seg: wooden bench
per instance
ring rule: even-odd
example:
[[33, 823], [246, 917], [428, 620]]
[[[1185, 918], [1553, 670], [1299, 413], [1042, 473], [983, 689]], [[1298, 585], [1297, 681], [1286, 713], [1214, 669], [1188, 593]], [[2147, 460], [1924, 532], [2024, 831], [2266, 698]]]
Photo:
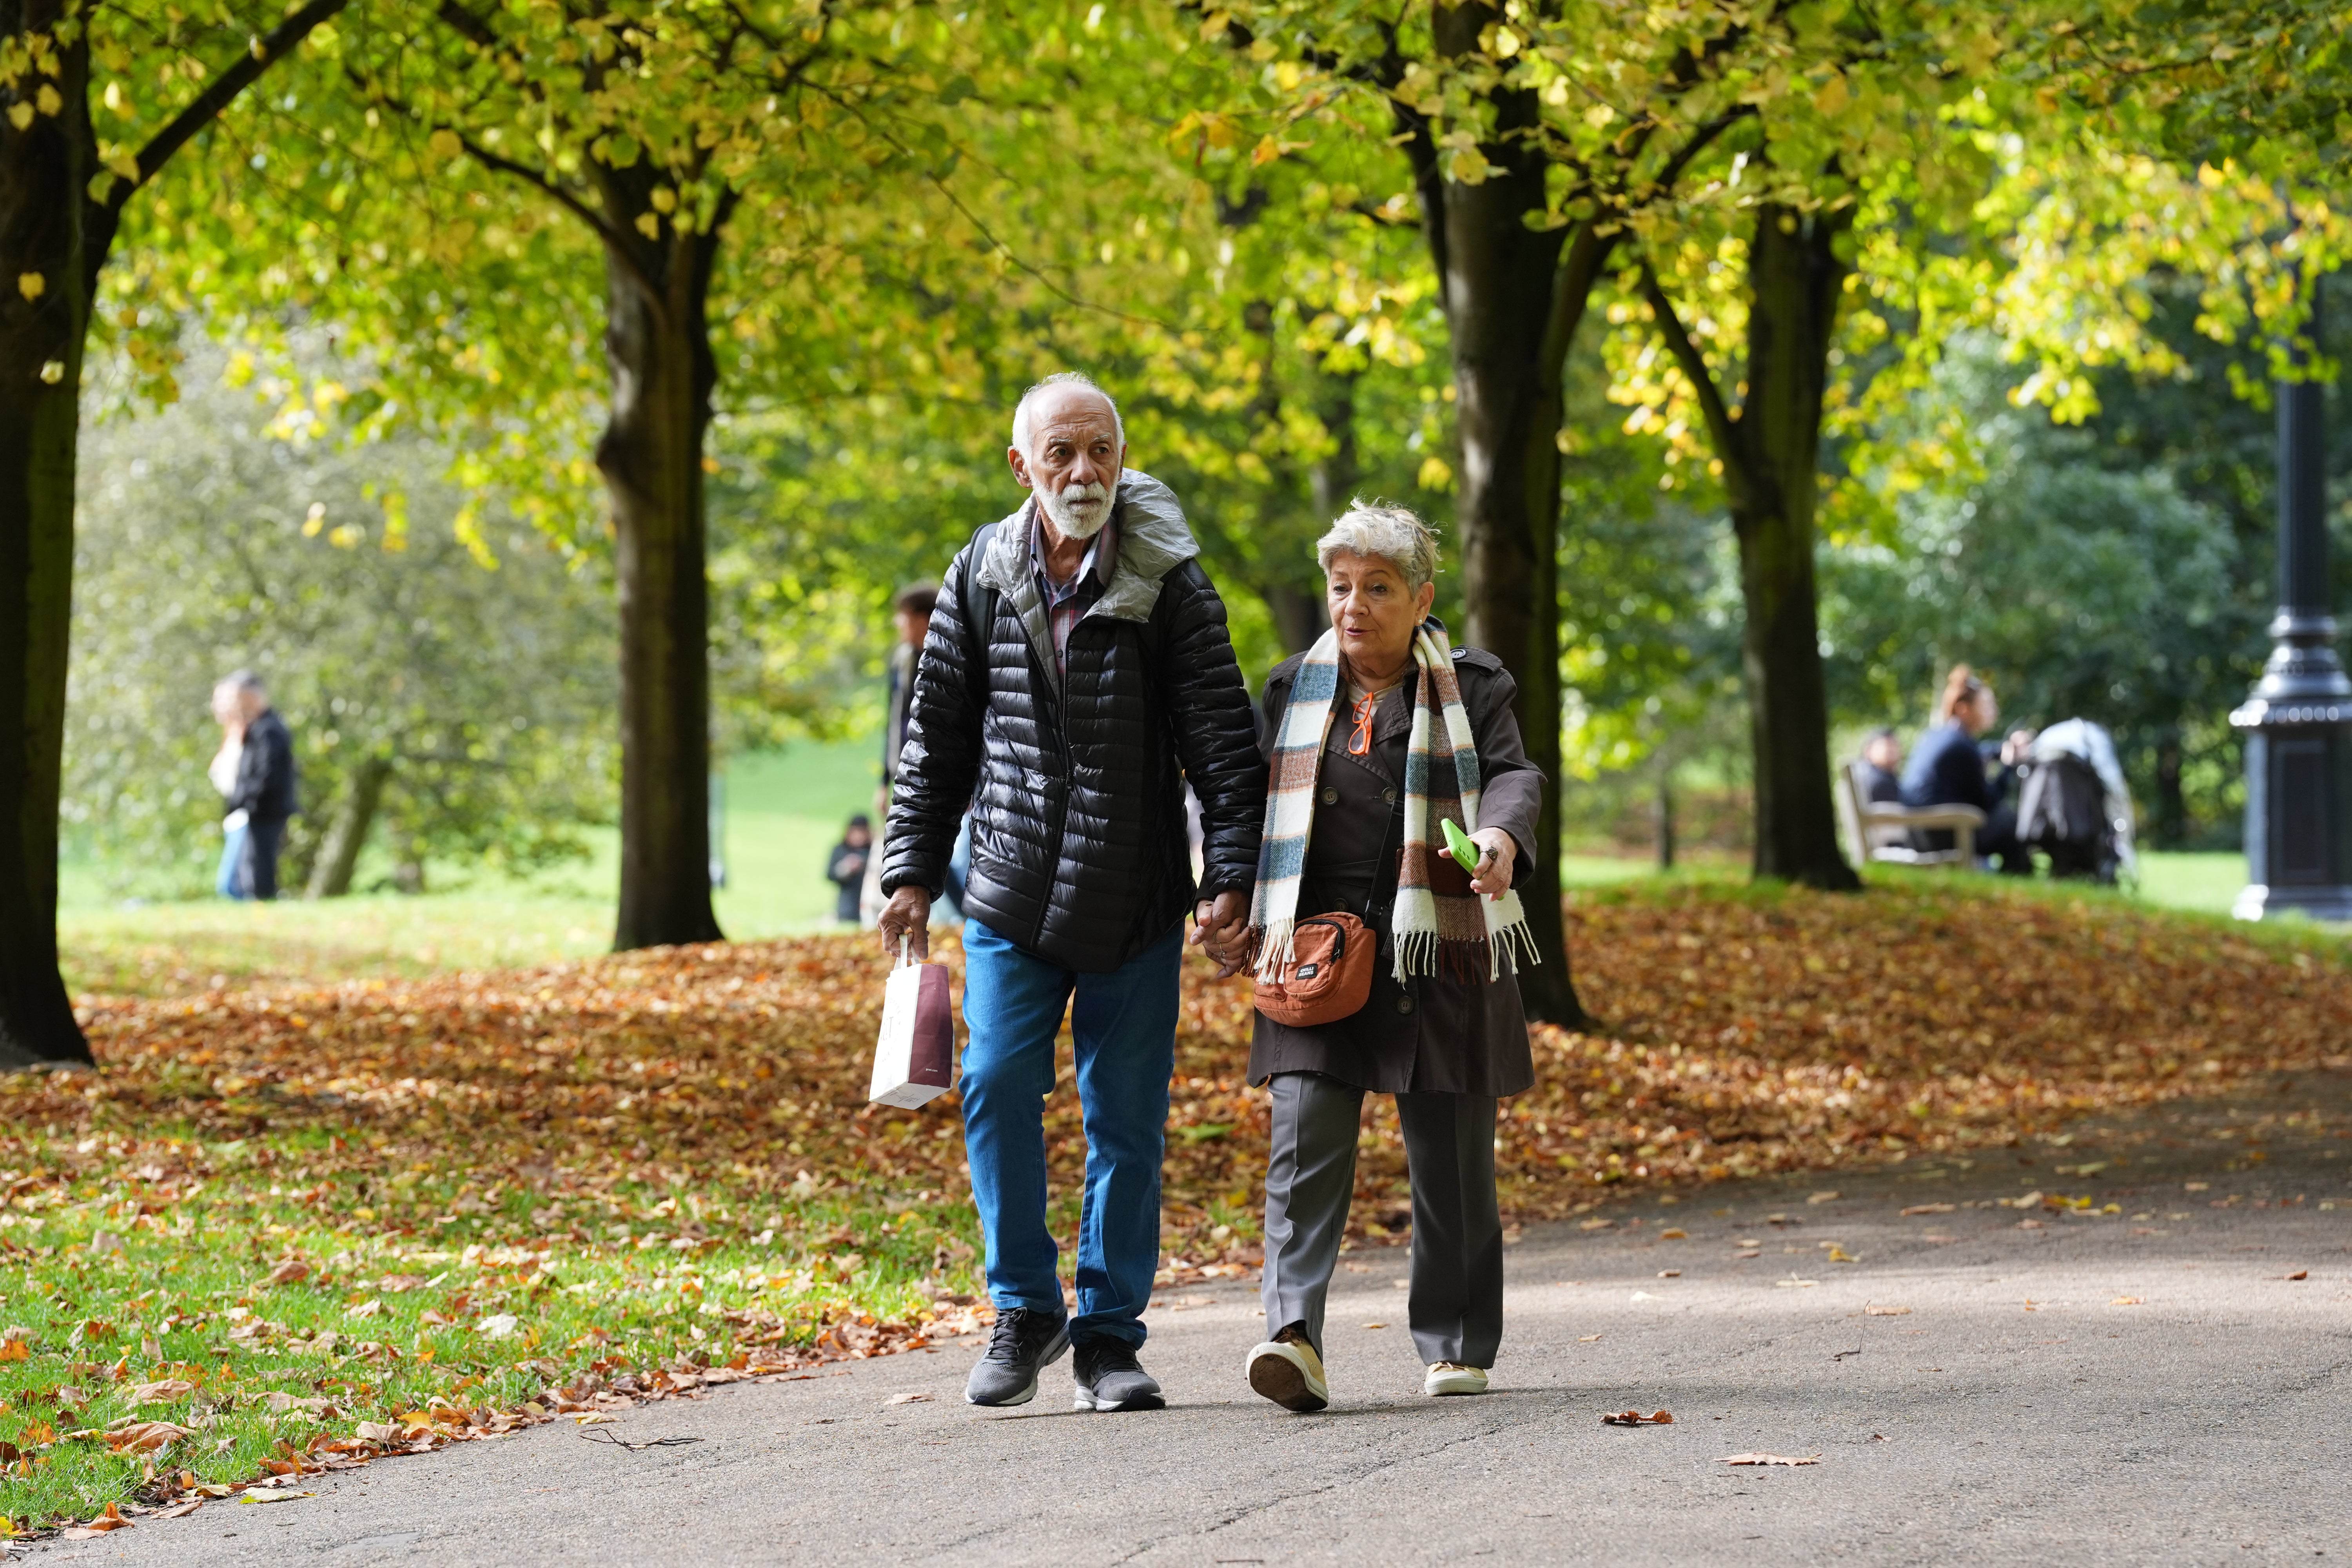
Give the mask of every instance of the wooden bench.
[[[1853, 763], [1840, 767], [1838, 802], [1847, 846], [1857, 865], [1874, 862], [1973, 869], [1976, 863], [1974, 838], [1987, 818], [1977, 807], [1958, 804], [1922, 808], [1871, 801]], [[1913, 833], [1925, 829], [1941, 829], [1952, 832], [1955, 845], [1948, 850], [1924, 850], [1914, 847]]]

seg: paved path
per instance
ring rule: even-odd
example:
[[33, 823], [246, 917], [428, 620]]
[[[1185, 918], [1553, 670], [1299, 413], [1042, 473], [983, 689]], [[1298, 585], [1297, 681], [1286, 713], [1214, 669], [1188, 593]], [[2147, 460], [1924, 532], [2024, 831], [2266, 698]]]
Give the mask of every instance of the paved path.
[[[1329, 1317], [1335, 1409], [1317, 1417], [1288, 1416], [1250, 1395], [1239, 1369], [1262, 1324], [1249, 1287], [1193, 1289], [1155, 1310], [1148, 1362], [1172, 1394], [1167, 1412], [1116, 1416], [1068, 1410], [1065, 1370], [1024, 1410], [982, 1414], [960, 1403], [969, 1352], [953, 1349], [876, 1362], [804, 1382], [740, 1387], [625, 1413], [621, 1436], [698, 1436], [699, 1444], [631, 1453], [589, 1443], [567, 1423], [328, 1479], [319, 1499], [263, 1507], [211, 1504], [193, 1517], [42, 1550], [37, 1561], [147, 1564], [951, 1563], [1091, 1565], [1328, 1563], [1894, 1563], [2322, 1562], [2352, 1558], [2352, 1082], [2311, 1079], [2020, 1149], [1846, 1178], [1721, 1186], [1680, 1205], [1625, 1205], [1611, 1230], [1534, 1229], [1511, 1251], [1510, 1324], [1493, 1395], [1427, 1401], [1402, 1324], [1400, 1252], [1353, 1253]], [[2094, 1218], [1990, 1205], [2037, 1189], [2121, 1206]], [[1716, 1459], [1748, 1449], [1821, 1458], [1805, 1468], [1730, 1468]], [[1627, 1405], [1671, 1410], [1672, 1426], [1614, 1429], [1597, 1417]], [[1905, 1218], [1904, 1206], [1982, 1204]]]

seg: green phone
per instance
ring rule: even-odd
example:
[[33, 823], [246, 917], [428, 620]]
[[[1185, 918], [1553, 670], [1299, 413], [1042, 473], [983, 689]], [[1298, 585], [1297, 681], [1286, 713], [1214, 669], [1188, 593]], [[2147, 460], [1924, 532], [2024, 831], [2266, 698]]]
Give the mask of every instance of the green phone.
[[1452, 819], [1441, 819], [1446, 844], [1456, 862], [1467, 872], [1475, 873], [1483, 857], [1484, 850]]

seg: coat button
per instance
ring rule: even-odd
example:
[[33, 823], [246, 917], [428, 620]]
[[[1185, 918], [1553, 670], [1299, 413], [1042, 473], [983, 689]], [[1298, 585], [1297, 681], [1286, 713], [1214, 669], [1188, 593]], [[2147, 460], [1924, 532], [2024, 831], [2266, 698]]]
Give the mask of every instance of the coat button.
[[1339, 795], [1336, 787], [1330, 787], [1327, 786], [1321, 793], [1322, 803], [1327, 805], [1336, 805], [1339, 799]]
[[1385, 804], [1393, 805], [1397, 798], [1397, 791], [1392, 787], [1382, 790], [1382, 799]]
[[1410, 994], [1401, 994], [1395, 1005], [1400, 1015], [1410, 1015], [1414, 1009], [1415, 1003]]

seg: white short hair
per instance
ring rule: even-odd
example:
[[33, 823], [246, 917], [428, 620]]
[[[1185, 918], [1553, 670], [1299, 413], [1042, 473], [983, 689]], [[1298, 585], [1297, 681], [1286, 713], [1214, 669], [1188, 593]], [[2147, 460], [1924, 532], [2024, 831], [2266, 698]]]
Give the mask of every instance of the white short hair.
[[1385, 560], [1404, 577], [1410, 590], [1416, 593], [1433, 581], [1438, 571], [1438, 550], [1434, 532], [1423, 520], [1408, 509], [1357, 499], [1316, 543], [1318, 566], [1328, 574], [1334, 557], [1342, 554]]
[[1068, 371], [1048, 375], [1027, 388], [1016, 407], [1012, 426], [1012, 443], [1025, 456], [1031, 456], [1030, 405], [1039, 395], [1055, 387], [1072, 385], [1083, 387], [1102, 396], [1112, 411], [1117, 439], [1123, 450], [1126, 445], [1123, 424], [1116, 401], [1093, 379], [1082, 373]]

